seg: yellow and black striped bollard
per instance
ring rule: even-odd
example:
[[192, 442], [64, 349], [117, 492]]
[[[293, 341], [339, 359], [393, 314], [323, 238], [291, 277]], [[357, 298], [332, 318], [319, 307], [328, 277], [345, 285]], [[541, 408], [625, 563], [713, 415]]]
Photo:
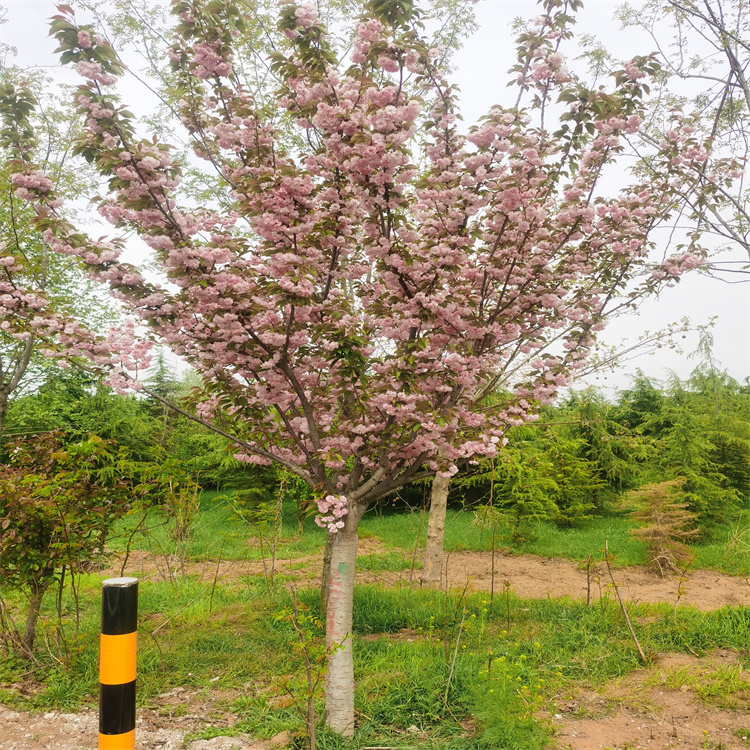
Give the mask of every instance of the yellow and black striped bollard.
[[138, 579], [126, 577], [103, 580], [102, 585], [102, 615], [100, 653], [99, 750], [135, 750], [135, 717]]

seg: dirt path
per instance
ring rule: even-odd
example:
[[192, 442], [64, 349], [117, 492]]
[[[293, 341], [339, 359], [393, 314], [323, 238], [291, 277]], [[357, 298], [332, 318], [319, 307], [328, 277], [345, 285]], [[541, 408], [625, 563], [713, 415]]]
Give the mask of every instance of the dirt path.
[[[223, 736], [207, 740], [196, 740], [188, 743], [184, 742], [185, 734], [212, 726], [222, 726], [222, 720], [218, 720], [213, 712], [201, 710], [200, 704], [207, 701], [193, 700], [189, 694], [181, 700], [173, 700], [172, 693], [159, 709], [139, 709], [136, 725], [137, 750], [273, 750], [288, 745], [288, 737], [282, 734], [269, 741], [257, 741], [245, 735], [234, 737]], [[76, 714], [53, 712], [34, 714], [14, 711], [0, 705], [0, 750], [96, 750], [98, 743], [98, 717], [96, 712], [89, 710]]]
[[[603, 563], [593, 564], [588, 576], [584, 564], [561, 558], [545, 558], [528, 555], [498, 554], [495, 559], [493, 584], [491, 553], [459, 551], [447, 555], [448, 586], [454, 588], [488, 592], [494, 584], [495, 593], [502, 592], [507, 582], [514, 594], [522, 598], [547, 598], [596, 599], [613, 588]], [[615, 570], [614, 574], [623, 600], [630, 602], [663, 603], [675, 604], [681, 587], [679, 603], [705, 610], [714, 610], [729, 605], [750, 605], [750, 579], [707, 570], [690, 570], [682, 584], [676, 576], [663, 577], [645, 567], [629, 567]], [[186, 571], [206, 581], [231, 581], [247, 575], [264, 575], [263, 563], [257, 562], [237, 561], [207, 562], [187, 564]], [[137, 576], [144, 580], [165, 580], [172, 576], [179, 576], [179, 565], [160, 556], [135, 551], [129, 557], [124, 574]], [[321, 556], [317, 555], [277, 561], [276, 570], [300, 583], [319, 584], [321, 573]], [[406, 570], [399, 572], [372, 573], [360, 570], [357, 574], [358, 582], [412, 585], [419, 586], [419, 570]], [[360, 541], [360, 555], [371, 555], [386, 552], [386, 548], [377, 540], [368, 538]], [[121, 564], [114, 564], [103, 574], [120, 575]]]
[[[690, 605], [703, 610], [715, 610], [727, 605], [750, 605], [750, 580], [705, 570], [689, 571], [681, 586], [677, 576], [663, 577], [644, 567], [629, 567], [613, 571], [621, 595], [627, 602], [674, 603], [678, 596], [678, 588], [682, 588], [679, 604]], [[542, 558], [529, 555], [514, 556], [504, 555], [495, 559], [495, 591], [502, 591], [506, 580], [516, 595], [522, 598], [559, 598], [567, 596], [573, 599], [586, 599], [589, 588], [592, 601], [611, 588], [611, 582], [604, 564], [592, 565], [588, 585], [586, 569], [575, 562], [560, 558]], [[451, 555], [448, 562], [449, 585], [453, 587], [464, 586], [468, 580], [470, 590], [489, 590], [492, 578], [490, 554], [483, 552], [458, 552]]]

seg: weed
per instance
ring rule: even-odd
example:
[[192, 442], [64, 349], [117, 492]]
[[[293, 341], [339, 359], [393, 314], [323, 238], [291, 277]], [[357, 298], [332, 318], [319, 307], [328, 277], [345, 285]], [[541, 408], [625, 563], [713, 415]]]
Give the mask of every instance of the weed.
[[740, 513], [740, 515], [734, 524], [730, 527], [726, 542], [727, 549], [740, 552], [746, 555], [750, 549], [750, 525], [748, 521], [748, 513]]
[[664, 671], [658, 670], [647, 678], [646, 684], [661, 685], [670, 690], [692, 690], [702, 702], [722, 708], [737, 708], [746, 700], [750, 687], [750, 677], [739, 664], [719, 664], [712, 668], [685, 666]]
[[704, 730], [703, 733], [703, 738], [701, 744], [701, 750], [726, 750], [726, 746], [722, 741], [717, 742], [711, 741], [708, 731]]

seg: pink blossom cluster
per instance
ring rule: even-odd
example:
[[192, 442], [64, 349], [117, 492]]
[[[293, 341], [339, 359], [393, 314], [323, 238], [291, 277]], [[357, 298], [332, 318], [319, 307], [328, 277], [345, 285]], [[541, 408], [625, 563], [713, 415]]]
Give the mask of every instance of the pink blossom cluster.
[[151, 342], [143, 336], [139, 336], [132, 321], [127, 321], [123, 326], [111, 328], [106, 342], [112, 354], [108, 362], [110, 367], [106, 382], [118, 393], [124, 393], [133, 390], [139, 390], [141, 386], [138, 375], [147, 371], [151, 363]]
[[[211, 44], [199, 43], [194, 44], [192, 48], [194, 63], [193, 71], [195, 76], [200, 79], [206, 79], [212, 76], [227, 77], [231, 75], [232, 71], [232, 64], [227, 60], [217, 51], [220, 47], [220, 42], [217, 41]], [[179, 58], [175, 61], [179, 62]]]
[[705, 260], [702, 256], [692, 252], [687, 252], [671, 256], [664, 261], [660, 266], [656, 266], [651, 272], [653, 277], [661, 280], [669, 277], [676, 278], [687, 272], [704, 264]]
[[296, 7], [295, 11], [295, 15], [297, 23], [300, 27], [306, 30], [310, 29], [320, 21], [317, 10], [313, 5], [307, 4], [303, 4]]
[[356, 33], [353, 51], [351, 57], [352, 63], [360, 65], [365, 62], [374, 43], [379, 41], [384, 30], [384, 27], [380, 20], [374, 18], [359, 24], [356, 29]]
[[646, 73], [637, 66], [634, 61], [629, 61], [624, 64], [624, 69], [627, 76], [631, 81], [636, 81], [646, 77]]
[[336, 533], [344, 527], [343, 517], [348, 513], [347, 507], [347, 498], [340, 495], [332, 495], [330, 494], [316, 500], [319, 513], [315, 518], [316, 524], [322, 528], [328, 528], [329, 533]]
[[22, 271], [24, 267], [22, 264], [22, 258], [20, 254], [17, 256], [12, 253], [5, 242], [0, 241], [0, 269], [4, 271], [6, 277], [12, 278], [12, 274], [17, 273]]
[[34, 200], [34, 193], [47, 194], [53, 189], [53, 182], [46, 176], [42, 170], [36, 169], [32, 169], [14, 173], [11, 176], [11, 183], [18, 186], [14, 192], [17, 197], [23, 200]]
[[26, 269], [20, 257], [1, 255], [0, 264], [4, 278], [0, 279], [0, 330], [17, 341], [24, 342], [31, 339], [41, 344], [40, 353], [56, 360], [61, 367], [67, 367], [70, 358], [83, 357], [98, 365], [106, 364], [110, 362], [109, 348], [103, 341], [94, 335], [84, 326], [67, 316], [60, 313], [50, 301], [44, 291], [24, 286], [22, 282]]
[[[43, 309], [47, 305], [47, 301], [44, 295], [38, 292], [19, 289], [13, 282], [0, 281], [0, 315], [15, 316], [20, 314], [24, 315], [29, 311], [35, 311]], [[6, 266], [5, 271], [9, 270]], [[9, 326], [11, 322], [7, 321]]]
[[535, 61], [531, 67], [531, 78], [536, 82], [542, 83], [543, 82], [560, 84], [570, 80], [570, 75], [568, 70], [564, 63], [564, 57], [558, 52], [553, 52]]
[[100, 63], [93, 61], [81, 60], [76, 67], [76, 72], [83, 77], [87, 78], [100, 84], [106, 86], [111, 86], [116, 82], [117, 78], [111, 74], [105, 73]]

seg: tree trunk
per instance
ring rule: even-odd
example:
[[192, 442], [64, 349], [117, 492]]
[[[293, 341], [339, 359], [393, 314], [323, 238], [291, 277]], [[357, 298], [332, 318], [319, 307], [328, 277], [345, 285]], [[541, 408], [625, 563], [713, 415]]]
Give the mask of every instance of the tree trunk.
[[358, 536], [357, 529], [363, 510], [354, 506], [345, 518], [345, 527], [332, 536], [326, 627], [326, 644], [329, 651], [325, 701], [326, 723], [329, 728], [346, 737], [352, 736], [354, 732], [354, 686], [352, 640], [352, 612]]
[[2, 447], [2, 443], [6, 417], [9, 405], [10, 396], [18, 386], [29, 365], [35, 342], [35, 336], [30, 336], [25, 342], [22, 349], [17, 355], [15, 362], [7, 362], [5, 367], [0, 369], [0, 448]]
[[33, 649], [36, 632], [36, 627], [41, 607], [42, 598], [45, 591], [46, 587], [36, 581], [32, 586], [32, 590], [29, 599], [29, 608], [26, 620], [22, 642], [23, 656], [30, 660], [33, 656]]
[[423, 587], [434, 588], [440, 588], [442, 577], [444, 542], [444, 534], [450, 478], [446, 477], [435, 476], [432, 482], [428, 525], [421, 583]]

